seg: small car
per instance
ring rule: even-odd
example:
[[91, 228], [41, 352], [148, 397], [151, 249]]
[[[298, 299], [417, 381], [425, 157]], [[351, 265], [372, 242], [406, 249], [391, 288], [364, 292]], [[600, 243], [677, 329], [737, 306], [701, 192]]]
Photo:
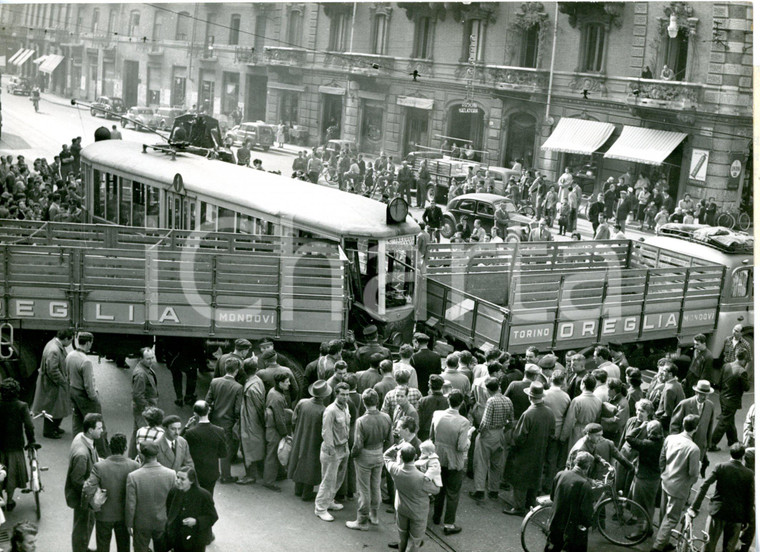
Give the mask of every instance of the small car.
[[170, 130], [173, 126], [175, 118], [185, 113], [185, 110], [180, 108], [166, 107], [159, 107], [156, 111], [155, 116], [156, 114], [155, 122], [156, 126], [154, 127], [160, 130]]
[[124, 114], [126, 110], [123, 100], [120, 98], [114, 97], [102, 96], [90, 105], [90, 115], [95, 116], [100, 115], [107, 119], [114, 117], [118, 118]]
[[131, 124], [135, 130], [144, 130], [147, 128], [154, 128], [157, 126], [155, 113], [153, 109], [148, 107], [130, 107], [126, 114], [121, 120], [122, 127], [126, 128], [128, 124]]
[[247, 144], [249, 148], [258, 147], [267, 152], [274, 143], [275, 134], [271, 125], [260, 121], [256, 122], [248, 122], [242, 123], [233, 127], [225, 133], [224, 138], [226, 145], [230, 146]]
[[511, 200], [500, 195], [487, 193], [471, 193], [458, 196], [450, 200], [443, 212], [444, 219], [440, 234], [448, 239], [454, 235], [458, 222], [472, 231], [474, 219], [479, 219], [485, 230], [489, 235], [494, 224], [494, 217], [498, 205], [502, 203], [506, 204], [506, 209], [509, 214], [509, 224], [506, 237], [504, 236], [505, 241], [523, 241], [527, 240], [531, 230], [537, 221], [526, 216], [519, 214]]
[[19, 77], [15, 77], [10, 78], [6, 88], [9, 94], [18, 95], [30, 95], [32, 88], [31, 82], [27, 78]]

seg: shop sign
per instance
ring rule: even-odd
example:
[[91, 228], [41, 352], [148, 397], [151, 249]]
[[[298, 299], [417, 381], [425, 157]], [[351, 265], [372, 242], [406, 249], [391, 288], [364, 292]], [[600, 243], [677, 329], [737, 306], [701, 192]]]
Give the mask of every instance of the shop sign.
[[689, 178], [700, 182], [705, 182], [708, 162], [709, 158], [709, 151], [701, 149], [693, 149], [692, 151], [690, 167]]
[[413, 97], [409, 96], [397, 96], [397, 105], [406, 107], [410, 107], [419, 109], [432, 110], [433, 108], [433, 101], [435, 100], [430, 99]]
[[459, 113], [466, 114], [477, 114], [479, 110], [478, 106], [471, 102], [463, 102], [458, 109]]
[[744, 152], [731, 152], [729, 159], [730, 164], [729, 167], [729, 177], [727, 181], [727, 190], [736, 190], [739, 188], [742, 174], [745, 156]]

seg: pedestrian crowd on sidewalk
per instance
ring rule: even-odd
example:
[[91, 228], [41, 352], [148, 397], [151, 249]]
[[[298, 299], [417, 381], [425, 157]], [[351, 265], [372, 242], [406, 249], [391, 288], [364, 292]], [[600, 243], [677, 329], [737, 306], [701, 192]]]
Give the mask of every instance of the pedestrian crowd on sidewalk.
[[81, 137], [72, 138], [71, 144], [63, 144], [61, 151], [51, 162], [44, 158], [35, 158], [30, 168], [23, 155], [19, 155], [14, 159], [12, 155], [0, 156], [0, 219], [11, 219], [33, 221], [84, 222], [83, 188], [80, 170]]
[[[657, 362], [657, 374], [645, 391], [641, 371], [617, 347], [597, 346], [588, 356], [571, 350], [562, 359], [529, 346], [523, 358], [500, 350], [447, 352], [426, 333], [416, 332], [411, 343], [400, 346], [397, 359], [379, 342], [378, 328], [367, 326], [362, 347], [352, 339], [327, 341], [304, 371], [290, 369], [288, 358], [277, 352], [269, 339], [256, 345], [238, 338], [232, 351], [219, 357], [205, 399], [195, 398], [195, 377], [174, 363], [176, 406], [193, 406], [190, 419], [165, 414], [160, 406], [154, 349], [143, 348], [131, 378], [134, 426], [131, 437], [118, 432], [108, 438], [90, 353], [94, 335], [62, 329], [44, 348], [31, 412], [44, 412], [43, 438], [62, 439], [61, 420], [72, 415], [72, 439], [65, 489], [66, 504], [73, 510], [72, 547], [75, 552], [86, 552], [94, 528], [98, 552], [108, 551], [113, 534], [119, 551], [147, 552], [152, 541], [154, 552], [201, 550], [214, 539], [212, 528], [218, 516], [214, 499], [215, 484], [260, 485], [271, 492], [282, 492], [282, 480], [293, 480], [295, 496], [314, 505], [314, 515], [328, 523], [341, 516], [347, 529], [367, 531], [378, 525], [382, 508], [396, 517], [399, 550], [417, 550], [428, 526], [442, 525], [444, 535], [458, 534], [457, 510], [466, 477], [472, 478], [471, 500], [503, 505], [504, 514], [524, 516], [542, 493], [566, 497], [556, 502], [555, 525], [567, 517], [566, 507], [582, 512], [584, 501], [564, 489], [580, 477], [600, 480], [609, 464], [616, 468], [615, 489], [643, 506], [653, 520], [658, 505], [660, 522], [652, 550], [669, 550], [670, 531], [687, 509], [698, 510], [710, 485], [716, 484], [707, 525], [712, 551], [722, 535], [725, 542], [747, 551], [753, 539], [753, 476], [741, 461], [754, 456], [754, 404], [739, 436], [734, 419], [749, 385], [752, 350], [738, 325], [726, 340], [720, 359], [713, 358], [701, 333], [694, 338], [694, 354], [688, 358], [666, 355]], [[11, 378], [0, 383], [0, 454], [6, 511], [14, 508], [14, 491], [28, 485], [23, 447], [37, 443], [28, 405], [19, 400], [20, 384]], [[692, 502], [690, 490], [709, 466], [708, 452], [716, 450], [725, 434], [733, 460], [716, 466]], [[578, 551], [587, 545], [559, 530], [549, 532], [555, 550], [572, 537]], [[718, 388], [720, 414], [707, 397]]]

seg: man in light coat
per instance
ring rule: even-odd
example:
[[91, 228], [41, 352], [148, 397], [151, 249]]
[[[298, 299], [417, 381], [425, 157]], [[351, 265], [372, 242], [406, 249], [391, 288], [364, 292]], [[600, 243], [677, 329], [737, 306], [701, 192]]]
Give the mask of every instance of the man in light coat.
[[578, 396], [571, 400], [563, 424], [560, 441], [566, 441], [568, 449], [572, 448], [575, 443], [583, 437], [585, 427], [590, 423], [599, 423], [603, 407], [603, 403], [593, 392], [596, 386], [596, 380], [593, 375], [588, 374], [583, 377], [581, 384], [582, 393]]
[[128, 474], [138, 469], [139, 465], [136, 461], [126, 458], [127, 436], [121, 433], [115, 433], [110, 440], [109, 447], [111, 453], [108, 457], [95, 463], [83, 488], [83, 496], [85, 500], [91, 501], [97, 490], [102, 488], [106, 493], [106, 502], [95, 511], [95, 524], [97, 552], [109, 552], [112, 532], [115, 536], [117, 552], [129, 552], [130, 546], [130, 537], [125, 522], [125, 506], [126, 482]]
[[153, 541], [153, 549], [157, 552], [164, 550], [165, 533], [167, 520], [167, 498], [176, 481], [176, 473], [171, 469], [165, 467], [158, 463], [156, 459], [158, 451], [154, 442], [146, 442], [141, 445], [141, 454], [144, 460], [142, 467], [128, 474], [126, 486], [126, 502], [125, 523], [129, 532], [133, 537], [134, 552], [149, 552], [149, 542]]
[[246, 473], [244, 477], [236, 482], [241, 485], [254, 484], [263, 474], [263, 462], [266, 452], [265, 427], [265, 413], [266, 393], [264, 383], [256, 374], [258, 367], [258, 362], [256, 358], [249, 358], [242, 364], [247, 378], [243, 387], [240, 417], [240, 431], [241, 447]]
[[53, 419], [45, 417], [43, 423], [43, 436], [52, 439], [59, 439], [64, 432], [60, 427], [62, 420], [71, 414], [71, 407], [69, 393], [69, 380], [66, 368], [66, 348], [72, 344], [74, 333], [72, 329], [58, 330], [56, 337], [48, 342], [43, 351], [32, 407], [32, 411], [38, 413], [44, 411]]

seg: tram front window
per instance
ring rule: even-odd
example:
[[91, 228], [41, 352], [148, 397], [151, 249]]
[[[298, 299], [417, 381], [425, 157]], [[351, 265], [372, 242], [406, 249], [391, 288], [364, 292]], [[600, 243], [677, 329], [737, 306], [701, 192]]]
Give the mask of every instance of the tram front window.
[[386, 261], [385, 265], [386, 273], [386, 288], [385, 292], [386, 302], [386, 309], [405, 305], [411, 302], [412, 292], [412, 285], [414, 281], [413, 269], [414, 249], [414, 236], [408, 236], [389, 240], [385, 243], [386, 249]]

